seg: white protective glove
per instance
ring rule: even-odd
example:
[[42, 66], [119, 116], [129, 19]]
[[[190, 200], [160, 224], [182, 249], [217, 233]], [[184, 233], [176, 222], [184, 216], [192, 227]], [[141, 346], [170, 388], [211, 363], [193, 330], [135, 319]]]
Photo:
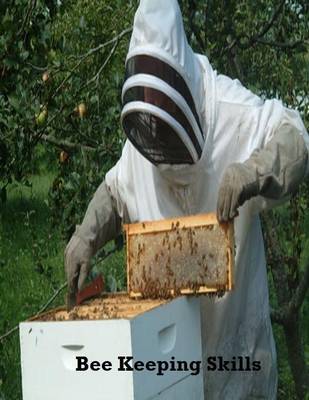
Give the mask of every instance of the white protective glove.
[[82, 289], [85, 283], [87, 277], [90, 271], [91, 259], [103, 245], [110, 240], [114, 239], [121, 233], [121, 221], [118, 215], [116, 207], [106, 184], [103, 182], [99, 187], [89, 205], [81, 226], [77, 226], [75, 231], [65, 250], [65, 268], [68, 285], [68, 291], [67, 306], [69, 310], [76, 304], [76, 295], [77, 291]]

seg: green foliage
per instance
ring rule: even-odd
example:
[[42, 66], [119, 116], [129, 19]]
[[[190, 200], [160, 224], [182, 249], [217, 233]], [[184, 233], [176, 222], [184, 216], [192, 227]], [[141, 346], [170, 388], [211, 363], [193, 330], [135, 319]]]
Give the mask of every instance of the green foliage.
[[[128, 35], [124, 35], [110, 44], [104, 45], [131, 24], [134, 10], [131, 2], [117, 1], [111, 8], [110, 1], [88, 1], [66, 2], [59, 6], [49, 7], [42, 2], [36, 4], [33, 9], [27, 1], [7, 4], [3, 13], [2, 32], [7, 32], [2, 39], [6, 43], [0, 56], [3, 60], [2, 75], [5, 74], [6, 81], [0, 84], [0, 129], [2, 133], [0, 140], [0, 174], [2, 181], [1, 195], [2, 203], [6, 198], [6, 186], [16, 180], [27, 184], [27, 176], [32, 172], [38, 143], [43, 138], [50, 137], [69, 153], [68, 163], [57, 162], [59, 156], [52, 150], [48, 149], [46, 154], [50, 159], [53, 155], [52, 167], [58, 169], [58, 175], [51, 188], [50, 205], [54, 209], [55, 223], [61, 223], [67, 238], [70, 234], [76, 222], [80, 219], [91, 196], [106, 172], [116, 161], [119, 156], [123, 143], [123, 136], [119, 125], [120, 105], [120, 95], [124, 72], [124, 63], [128, 42]], [[86, 108], [86, 114], [81, 116], [78, 111], [80, 103]], [[64, 141], [74, 144], [68, 148], [62, 145]], [[22, 23], [24, 27], [22, 36], [19, 30]], [[18, 47], [16, 40], [21, 37]], [[26, 6], [27, 14], [22, 11]], [[23, 56], [21, 50], [27, 53]]]
[[40, 96], [41, 90], [38, 80], [38, 71], [32, 66], [38, 64], [43, 65], [46, 61], [50, 38], [50, 21], [49, 12], [43, 1], [37, 1], [35, 6], [27, 0], [5, 1], [0, 3], [0, 133], [0, 174], [4, 187], [14, 180], [23, 181], [31, 169], [31, 164], [33, 149], [36, 143], [36, 137], [38, 129], [36, 125], [35, 116], [40, 110]]
[[78, 222], [85, 211], [85, 206], [89, 200], [91, 194], [104, 178], [104, 173], [100, 166], [101, 162], [93, 157], [89, 157], [89, 154], [85, 153], [80, 158], [78, 154], [74, 154], [64, 163], [59, 163], [58, 175], [54, 180], [50, 189], [49, 202], [52, 211], [53, 223], [57, 225], [61, 225], [67, 241], [74, 231], [76, 223]]

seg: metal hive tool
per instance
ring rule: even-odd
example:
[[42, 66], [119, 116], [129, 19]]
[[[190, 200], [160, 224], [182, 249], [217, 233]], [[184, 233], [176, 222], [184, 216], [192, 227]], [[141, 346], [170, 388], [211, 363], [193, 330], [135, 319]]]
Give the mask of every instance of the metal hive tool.
[[158, 298], [168, 298], [183, 294], [201, 294], [206, 293], [221, 294], [232, 289], [233, 285], [234, 253], [234, 244], [233, 223], [219, 224], [215, 214], [202, 214], [200, 215], [133, 224], [129, 224], [125, 226], [127, 242], [127, 268], [128, 290], [131, 297]]

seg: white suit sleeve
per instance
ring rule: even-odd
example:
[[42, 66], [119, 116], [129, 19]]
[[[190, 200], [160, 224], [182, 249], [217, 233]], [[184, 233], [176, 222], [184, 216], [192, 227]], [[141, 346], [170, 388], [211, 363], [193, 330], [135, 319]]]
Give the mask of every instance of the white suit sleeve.
[[85, 215], [82, 224], [76, 227], [75, 235], [81, 238], [84, 242], [88, 244], [91, 249], [91, 253], [94, 255], [103, 246], [110, 240], [114, 239], [121, 233], [121, 221], [114, 200], [108, 187], [104, 180], [95, 193], [93, 198], [89, 204]]
[[245, 202], [245, 206], [249, 208], [251, 214], [255, 214], [261, 211], [278, 205], [287, 200], [296, 189], [303, 177], [309, 172], [308, 161], [309, 142], [307, 133], [298, 112], [287, 108], [278, 99], [263, 100], [242, 86], [240, 82], [220, 75], [217, 79], [217, 117], [216, 121], [215, 150], [218, 154], [216, 158], [219, 177], [231, 164], [238, 163], [246, 167], [246, 171], [251, 172], [250, 183], [255, 182], [256, 191], [251, 188], [250, 192], [255, 191], [259, 194]]
[[[275, 128], [268, 131], [268, 135], [265, 137], [264, 146], [279, 133], [285, 130], [290, 135], [299, 135], [302, 139], [300, 142], [302, 147], [299, 151], [295, 149], [295, 155], [297, 155], [298, 159], [297, 161], [302, 161], [306, 163], [304, 174], [307, 177], [309, 173], [309, 164], [308, 160], [309, 148], [309, 136], [298, 112], [284, 107], [279, 124]], [[261, 212], [279, 205], [289, 199], [291, 192], [287, 195], [283, 196], [277, 196], [280, 198], [270, 198], [276, 196], [259, 196], [250, 200], [248, 205], [253, 213]], [[282, 172], [282, 180], [287, 179]], [[289, 183], [292, 187], [293, 182]]]
[[130, 223], [138, 221], [135, 217], [136, 191], [133, 182], [136, 171], [134, 171], [134, 161], [135, 157], [131, 153], [132, 149], [130, 143], [126, 140], [121, 157], [117, 163], [106, 175], [106, 183], [114, 200], [117, 211], [118, 214], [124, 224]]

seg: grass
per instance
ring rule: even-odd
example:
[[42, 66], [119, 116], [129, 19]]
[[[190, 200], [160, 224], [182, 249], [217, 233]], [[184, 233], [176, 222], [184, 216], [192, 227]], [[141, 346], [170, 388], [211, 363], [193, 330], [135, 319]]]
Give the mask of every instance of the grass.
[[[65, 280], [63, 264], [63, 254], [66, 243], [62, 238], [59, 226], [52, 228], [50, 222], [50, 212], [46, 201], [50, 185], [53, 179], [52, 173], [45, 173], [41, 176], [35, 176], [31, 178], [32, 188], [28, 188], [17, 186], [9, 189], [7, 204], [0, 204], [0, 336], [22, 321], [35, 314], [46, 302], [61, 285]], [[0, 344], [0, 400], [22, 400], [19, 343], [19, 337], [17, 331]], [[274, 330], [278, 355], [279, 383], [278, 400], [295, 400], [292, 380], [288, 365], [284, 337], [280, 327], [275, 326]], [[117, 252], [104, 261], [95, 260], [95, 269], [104, 273], [108, 289], [113, 290], [121, 290], [125, 286], [124, 252]], [[64, 305], [64, 293], [61, 293], [51, 306]], [[114, 244], [108, 244], [107, 251], [112, 248]]]

